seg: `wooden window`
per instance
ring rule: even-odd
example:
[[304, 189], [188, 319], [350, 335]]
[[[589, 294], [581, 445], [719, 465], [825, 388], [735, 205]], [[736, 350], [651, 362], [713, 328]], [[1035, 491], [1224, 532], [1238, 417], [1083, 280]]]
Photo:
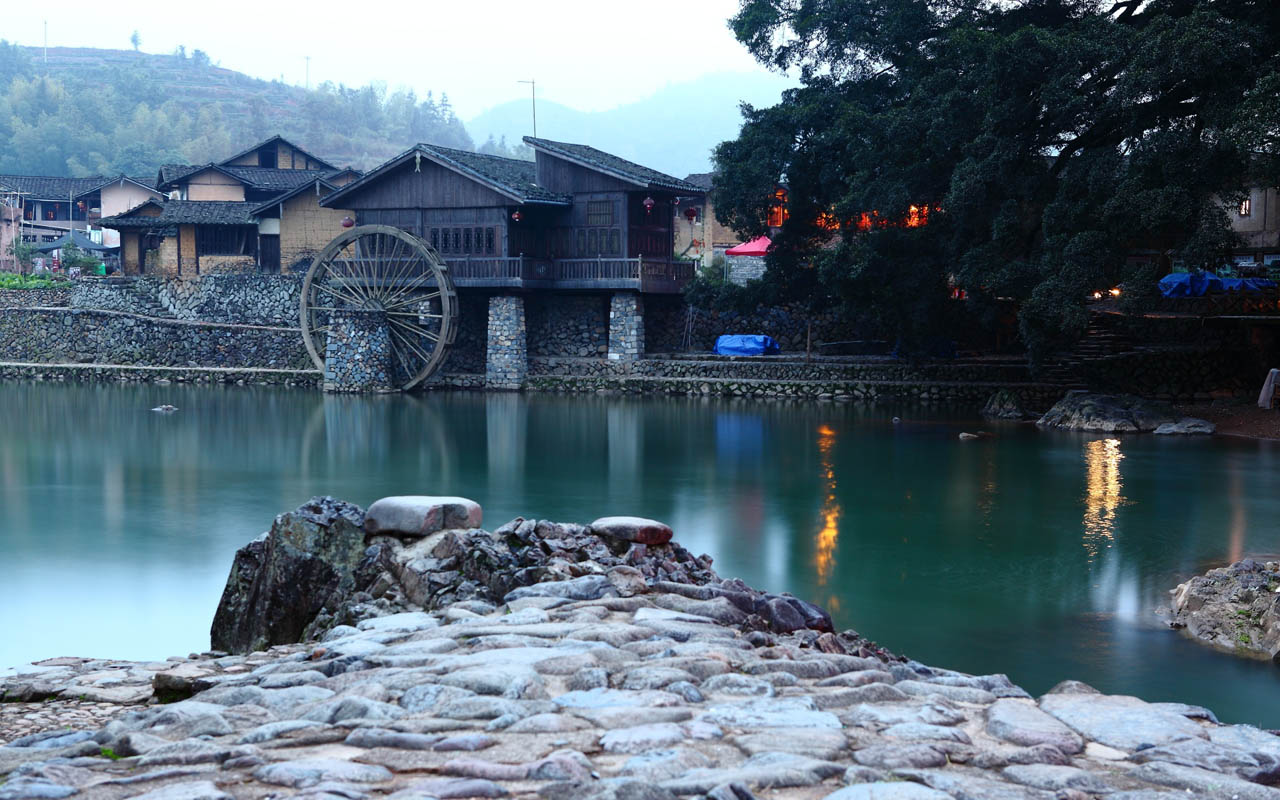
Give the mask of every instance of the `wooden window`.
[[454, 228], [452, 231], [452, 250], [455, 252], [461, 252], [462, 250], [461, 228]]
[[485, 229], [485, 253], [491, 255], [495, 252], [495, 229], [491, 227]]
[[600, 255], [599, 235], [597, 229], [590, 229], [588, 232], [588, 250], [589, 254], [596, 255]]
[[608, 200], [602, 201], [589, 201], [587, 204], [586, 216], [587, 214], [586, 224], [589, 226], [608, 226], [614, 223], [614, 213], [613, 202]]
[[437, 250], [440, 250], [439, 229], [437, 228], [430, 228], [430, 243], [431, 247]]
[[1241, 203], [1239, 209], [1239, 217], [1247, 217], [1251, 216], [1251, 197], [1246, 197]]
[[577, 232], [576, 254], [580, 257], [587, 257], [586, 231], [580, 228]]
[[463, 230], [463, 243], [462, 252], [470, 254], [472, 251], [472, 231], [469, 227]]
[[244, 226], [195, 226], [197, 256], [214, 255], [253, 255], [256, 251], [256, 236], [251, 236]]
[[610, 245], [608, 250], [611, 255], [618, 256], [622, 255], [621, 250], [620, 230], [614, 228], [609, 233], [609, 237]]

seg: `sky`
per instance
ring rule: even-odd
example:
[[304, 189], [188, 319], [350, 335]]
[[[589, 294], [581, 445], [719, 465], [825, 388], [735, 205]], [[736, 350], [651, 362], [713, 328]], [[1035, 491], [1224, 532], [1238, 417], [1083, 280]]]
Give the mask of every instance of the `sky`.
[[130, 34], [137, 29], [143, 52], [169, 53], [180, 45], [205, 51], [215, 63], [258, 77], [303, 85], [310, 55], [310, 85], [328, 80], [355, 86], [383, 80], [391, 90], [405, 85], [419, 92], [445, 92], [464, 121], [501, 102], [529, 97], [530, 87], [517, 81], [536, 79], [538, 96], [585, 111], [604, 110], [649, 96], [666, 84], [686, 81], [707, 73], [764, 71], [733, 37], [725, 22], [738, 8], [737, 0], [653, 0], [623, 3], [616, 0], [495, 0], [398, 2], [317, 0], [305, 3], [243, 2], [239, 0], [100, 3], [73, 0], [41, 4], [12, 2], [0, 16], [0, 38], [30, 46], [42, 46], [48, 22], [48, 45], [130, 49]]

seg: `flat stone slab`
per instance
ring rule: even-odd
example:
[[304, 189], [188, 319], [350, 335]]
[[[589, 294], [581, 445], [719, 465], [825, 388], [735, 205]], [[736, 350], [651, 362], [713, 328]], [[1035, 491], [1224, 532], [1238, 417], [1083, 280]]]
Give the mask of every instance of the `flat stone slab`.
[[1201, 726], [1181, 715], [1158, 708], [1135, 697], [1119, 695], [1081, 694], [1049, 694], [1040, 699], [1041, 708], [1087, 738], [1105, 745], [1131, 751], [1145, 745], [1160, 746], [1188, 738], [1207, 738]]
[[895, 782], [873, 782], [846, 787], [826, 796], [823, 800], [953, 800], [951, 795], [920, 784], [901, 781]]
[[667, 544], [672, 539], [673, 530], [665, 524], [648, 518], [625, 516], [610, 516], [600, 518], [592, 522], [590, 526], [593, 532], [602, 537], [618, 539], [649, 545]]
[[1020, 746], [1051, 745], [1068, 755], [1081, 752], [1085, 745], [1080, 736], [1059, 720], [1036, 707], [1033, 703], [1012, 699], [1002, 699], [995, 702], [987, 711], [987, 732], [996, 737]]
[[483, 513], [479, 504], [466, 498], [449, 496], [393, 496], [376, 500], [367, 510], [364, 524], [365, 532], [372, 534], [387, 534], [405, 536], [425, 536], [441, 530], [478, 528], [482, 521]]

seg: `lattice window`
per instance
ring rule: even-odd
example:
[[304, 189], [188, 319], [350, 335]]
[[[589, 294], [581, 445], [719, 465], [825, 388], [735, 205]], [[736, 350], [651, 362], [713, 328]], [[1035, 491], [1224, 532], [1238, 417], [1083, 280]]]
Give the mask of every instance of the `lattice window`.
[[495, 252], [495, 229], [491, 227], [486, 229], [485, 230], [485, 253], [491, 255]]
[[589, 226], [609, 226], [614, 224], [614, 205], [612, 201], [606, 200], [602, 201], [589, 201], [586, 206], [587, 210], [586, 212], [587, 218], [585, 223]]
[[472, 251], [472, 231], [469, 227], [463, 230], [463, 243], [462, 252], [470, 254]]

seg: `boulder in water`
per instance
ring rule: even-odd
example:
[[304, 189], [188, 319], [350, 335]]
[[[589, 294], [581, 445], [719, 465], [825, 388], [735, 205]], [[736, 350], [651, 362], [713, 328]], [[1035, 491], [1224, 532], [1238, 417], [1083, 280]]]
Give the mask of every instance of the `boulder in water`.
[[1187, 417], [1174, 422], [1168, 422], [1160, 425], [1153, 432], [1158, 435], [1205, 435], [1215, 433], [1216, 427], [1212, 422], [1198, 418]]
[[1246, 559], [1228, 566], [1211, 570], [1172, 589], [1172, 627], [1183, 630], [1195, 640], [1236, 654], [1280, 662], [1280, 602], [1280, 564]]
[[1020, 420], [1028, 416], [1022, 405], [1021, 400], [1016, 393], [1008, 389], [1000, 389], [991, 395], [981, 411], [982, 418], [989, 419]]
[[295, 510], [278, 516], [269, 531], [237, 552], [211, 628], [212, 648], [240, 653], [301, 641], [308, 626], [326, 606], [336, 608], [356, 587], [356, 569], [365, 555], [364, 512], [359, 506], [329, 497], [317, 497]]
[[1113, 395], [1084, 392], [1072, 392], [1057, 403], [1036, 423], [1040, 427], [1076, 431], [1106, 433], [1148, 432], [1155, 430], [1165, 423], [1177, 423], [1177, 418], [1168, 406], [1133, 395], [1123, 394]]

